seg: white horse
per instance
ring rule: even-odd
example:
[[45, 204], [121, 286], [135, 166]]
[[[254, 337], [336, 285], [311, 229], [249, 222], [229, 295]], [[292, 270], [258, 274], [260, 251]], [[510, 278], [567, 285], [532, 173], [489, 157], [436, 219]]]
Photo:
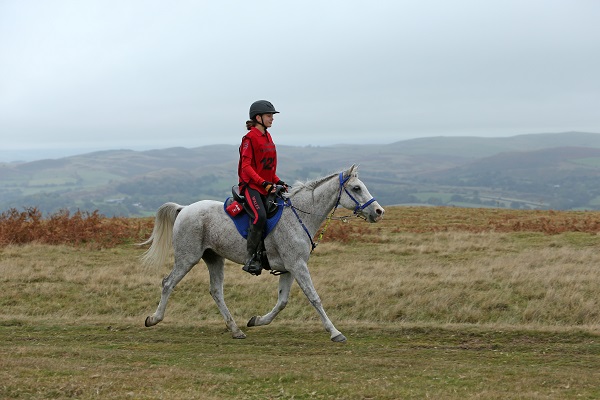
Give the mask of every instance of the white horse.
[[[357, 167], [353, 166], [346, 171], [304, 184], [298, 182], [286, 197], [286, 203], [280, 220], [274, 229], [264, 240], [270, 266], [273, 270], [285, 272], [279, 276], [278, 300], [274, 308], [266, 315], [252, 317], [246, 326], [268, 325], [287, 304], [292, 283], [296, 281], [318, 313], [333, 342], [343, 342], [347, 339], [332, 323], [325, 312], [313, 284], [307, 264], [311, 251], [311, 244], [315, 246], [312, 239], [328, 214], [338, 206], [353, 210], [354, 214], [371, 222], [378, 222], [383, 216], [384, 210], [370, 194], [367, 188], [357, 177]], [[239, 264], [244, 264], [246, 253], [246, 241], [238, 232], [229, 216], [225, 213], [222, 202], [205, 200], [184, 207], [175, 203], [166, 203], [158, 209], [152, 236], [143, 244], [152, 244], [141, 259], [146, 265], [161, 266], [168, 261], [171, 243], [174, 250], [175, 263], [171, 273], [162, 280], [162, 295], [157, 309], [154, 314], [146, 318], [145, 326], [153, 326], [163, 320], [168, 299], [174, 288], [202, 258], [208, 267], [210, 279], [210, 292], [220, 311], [233, 338], [242, 339], [247, 336], [239, 329], [225, 303], [223, 294], [224, 260], [228, 259]]]

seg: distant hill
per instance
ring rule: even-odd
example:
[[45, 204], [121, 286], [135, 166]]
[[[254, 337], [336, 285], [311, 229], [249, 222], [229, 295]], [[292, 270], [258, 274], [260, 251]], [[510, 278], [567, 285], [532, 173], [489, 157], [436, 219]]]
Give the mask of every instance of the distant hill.
[[600, 148], [600, 133], [566, 132], [564, 133], [552, 133], [528, 134], [509, 137], [493, 138], [471, 137], [438, 137], [413, 139], [394, 143], [388, 146], [404, 154], [427, 154], [450, 155], [458, 157], [475, 158], [490, 156], [495, 154], [508, 152], [529, 151], [561, 147], [577, 147]]
[[600, 171], [597, 167], [600, 160], [600, 148], [570, 147], [558, 147], [532, 151], [505, 152], [488, 157], [480, 158], [442, 172], [428, 173], [434, 179], [446, 179], [450, 177], [473, 175], [484, 173], [493, 173], [504, 176], [540, 178], [555, 178], [559, 176], [572, 176], [599, 175]]
[[600, 149], [580, 147], [558, 147], [532, 151], [502, 153], [479, 159], [442, 171], [424, 173], [420, 177], [421, 181], [463, 189], [462, 193], [468, 192], [466, 188], [471, 188], [473, 192], [488, 192], [492, 190], [506, 198], [523, 200], [528, 204], [536, 204], [540, 207], [545, 206], [557, 209], [598, 209], [600, 197]]
[[[343, 169], [355, 163], [360, 165], [360, 176], [381, 204], [440, 204], [475, 207], [486, 206], [522, 208], [600, 209], [600, 155], [600, 134], [576, 132], [555, 134], [533, 134], [502, 138], [460, 137], [439, 137], [408, 140], [385, 145], [342, 145], [321, 147], [278, 146], [279, 159], [278, 174], [290, 183], [317, 178]], [[0, 211], [12, 208], [37, 207], [47, 214], [63, 209], [99, 210], [106, 215], [150, 215], [164, 202], [171, 201], [186, 204], [202, 199], [224, 199], [237, 181], [238, 146], [216, 145], [193, 148], [174, 148], [146, 151], [116, 150], [96, 152], [69, 157], [21, 163], [0, 163]]]

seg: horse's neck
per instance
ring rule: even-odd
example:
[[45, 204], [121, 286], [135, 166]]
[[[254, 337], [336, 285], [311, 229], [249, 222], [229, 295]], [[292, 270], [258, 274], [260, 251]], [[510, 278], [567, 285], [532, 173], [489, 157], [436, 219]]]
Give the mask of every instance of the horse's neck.
[[293, 199], [294, 206], [307, 212], [303, 218], [309, 230], [316, 231], [320, 226], [335, 206], [339, 195], [339, 184], [337, 175], [322, 183], [312, 190], [308, 190], [301, 196], [297, 199]]

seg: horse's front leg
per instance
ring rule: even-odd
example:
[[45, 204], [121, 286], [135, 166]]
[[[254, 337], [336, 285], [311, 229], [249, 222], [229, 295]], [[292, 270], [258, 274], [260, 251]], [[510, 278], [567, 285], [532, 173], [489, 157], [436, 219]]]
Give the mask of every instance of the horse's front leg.
[[330, 334], [331, 340], [335, 342], [346, 342], [346, 337], [341, 332], [337, 330], [325, 312], [320, 299], [315, 289], [307, 266], [305, 264], [301, 267], [296, 269], [292, 272], [296, 281], [310, 302], [317, 311], [325, 328]]
[[279, 284], [278, 299], [276, 304], [274, 308], [267, 314], [263, 316], [255, 316], [251, 318], [247, 324], [248, 327], [256, 326], [260, 326], [270, 324], [277, 315], [281, 311], [286, 307], [289, 298], [291, 286], [294, 280], [293, 274], [289, 273], [285, 273], [279, 276]]

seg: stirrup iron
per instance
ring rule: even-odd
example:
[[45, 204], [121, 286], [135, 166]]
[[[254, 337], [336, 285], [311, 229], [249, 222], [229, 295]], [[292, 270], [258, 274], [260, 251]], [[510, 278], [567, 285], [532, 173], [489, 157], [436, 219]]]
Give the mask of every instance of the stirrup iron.
[[260, 255], [256, 252], [253, 257], [248, 260], [245, 264], [242, 269], [244, 271], [256, 276], [260, 275], [263, 269], [260, 260]]

